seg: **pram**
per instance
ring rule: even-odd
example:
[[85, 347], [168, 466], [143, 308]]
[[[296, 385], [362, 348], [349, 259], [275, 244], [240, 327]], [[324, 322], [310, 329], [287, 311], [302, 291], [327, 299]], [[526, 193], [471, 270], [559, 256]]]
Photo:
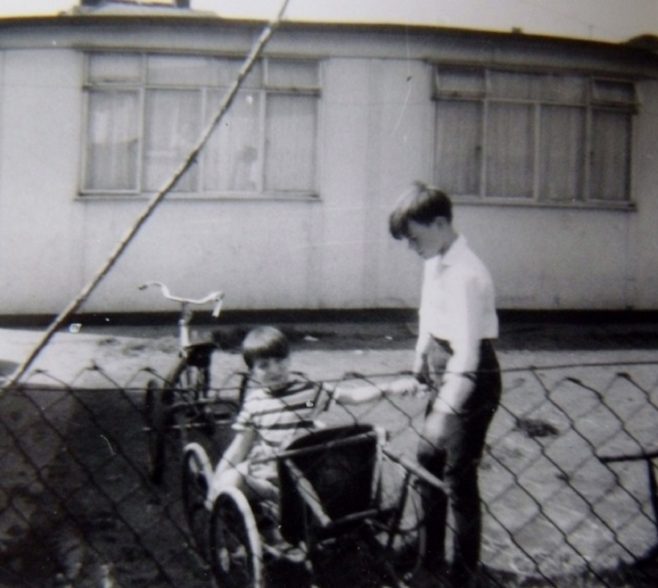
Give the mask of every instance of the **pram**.
[[[303, 564], [312, 580], [320, 573], [328, 552], [355, 540], [359, 550], [367, 550], [374, 569], [386, 577], [384, 584], [402, 586], [420, 563], [424, 551], [425, 534], [419, 496], [414, 483], [417, 479], [442, 487], [441, 483], [415, 463], [398, 457], [387, 448], [385, 430], [366, 423], [315, 431], [296, 440], [273, 458], [277, 460], [280, 492], [279, 509], [281, 535], [290, 544], [303, 546], [306, 556]], [[231, 486], [221, 490], [211, 505], [207, 498], [211, 469], [207, 455], [200, 445], [190, 444], [184, 452], [183, 495], [186, 513], [195, 542], [210, 565], [218, 586], [263, 587], [268, 584], [269, 550], [262, 531], [262, 504], [252, 504], [240, 490]], [[386, 461], [395, 462], [399, 476], [394, 488], [384, 488], [383, 465]]]

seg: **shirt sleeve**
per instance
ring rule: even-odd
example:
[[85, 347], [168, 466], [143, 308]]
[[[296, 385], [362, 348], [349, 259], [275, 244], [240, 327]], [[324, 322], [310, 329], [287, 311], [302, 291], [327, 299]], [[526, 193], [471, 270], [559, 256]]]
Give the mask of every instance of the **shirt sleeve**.
[[253, 397], [259, 395], [261, 391], [254, 391], [245, 401], [236, 418], [231, 428], [236, 431], [243, 431], [252, 428], [253, 410]]
[[432, 270], [433, 266], [426, 260], [423, 271], [423, 279], [420, 304], [418, 315], [418, 320], [419, 330], [415, 350], [417, 354], [423, 353], [427, 350], [431, 337], [431, 332], [427, 313], [432, 311], [429, 309], [433, 292], [433, 286], [432, 281], [434, 277]]

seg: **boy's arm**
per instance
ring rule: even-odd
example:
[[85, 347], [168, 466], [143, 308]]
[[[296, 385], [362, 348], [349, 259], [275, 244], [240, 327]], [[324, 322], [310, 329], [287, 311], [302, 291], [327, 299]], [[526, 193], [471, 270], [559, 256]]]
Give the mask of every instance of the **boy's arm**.
[[378, 385], [373, 384], [362, 386], [337, 386], [332, 390], [332, 394], [336, 402], [342, 405], [349, 405], [362, 404], [374, 401], [379, 400], [388, 395], [401, 395], [418, 392], [422, 387], [415, 378], [408, 376]]
[[421, 291], [421, 297], [420, 306], [418, 312], [418, 335], [415, 347], [415, 357], [412, 369], [413, 374], [421, 381], [425, 381], [428, 375], [427, 356], [427, 351], [432, 338], [429, 326], [429, 319], [428, 315], [431, 311], [430, 301], [433, 299], [435, 286], [432, 280], [433, 276], [429, 262], [425, 262], [423, 270], [423, 281]]
[[215, 471], [214, 476], [216, 478], [220, 477], [226, 470], [233, 468], [238, 464], [245, 460], [253, 444], [255, 437], [255, 432], [251, 429], [246, 429], [238, 432], [227, 449], [225, 450]]

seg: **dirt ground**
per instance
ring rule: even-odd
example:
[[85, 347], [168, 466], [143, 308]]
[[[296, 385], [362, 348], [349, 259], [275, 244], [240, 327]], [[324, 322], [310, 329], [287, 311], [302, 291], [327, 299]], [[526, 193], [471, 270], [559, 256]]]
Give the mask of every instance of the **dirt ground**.
[[[594, 455], [656, 448], [655, 430], [658, 425], [658, 325], [650, 322], [544, 322], [535, 320], [503, 323], [499, 351], [505, 386], [503, 402], [490, 431], [488, 452], [481, 469], [485, 517], [483, 562], [504, 585], [650, 585], [610, 579], [609, 573], [644, 557], [655, 544], [655, 532], [643, 462], [603, 466]], [[123, 585], [128, 586], [209, 586], [207, 571], [195, 555], [182, 521], [178, 475], [172, 472], [164, 489], [152, 488], [143, 480], [142, 386], [151, 373], [165, 374], [176, 354], [176, 340], [169, 326], [77, 326], [57, 335], [35, 364], [26, 380], [31, 386], [50, 385], [54, 390], [30, 398], [2, 397], [0, 407], [6, 430], [19, 432], [3, 436], [0, 458], [4, 479], [0, 487], [4, 513], [0, 518], [0, 586], [66, 585], [65, 574], [78, 574], [77, 586]], [[412, 324], [361, 323], [284, 324], [295, 348], [293, 367], [316, 380], [336, 380], [353, 371], [371, 377], [398, 373], [410, 367], [414, 337]], [[397, 405], [372, 408], [353, 416], [387, 426], [394, 447], [412, 456], [424, 407], [423, 399], [403, 399]], [[235, 347], [247, 325], [229, 325], [218, 335], [215, 325], [199, 326], [197, 336], [221, 339], [226, 350], [212, 360], [216, 384], [243, 366]], [[40, 337], [37, 330], [0, 329], [0, 359], [20, 363]], [[144, 552], [156, 553], [156, 565], [142, 561]]]

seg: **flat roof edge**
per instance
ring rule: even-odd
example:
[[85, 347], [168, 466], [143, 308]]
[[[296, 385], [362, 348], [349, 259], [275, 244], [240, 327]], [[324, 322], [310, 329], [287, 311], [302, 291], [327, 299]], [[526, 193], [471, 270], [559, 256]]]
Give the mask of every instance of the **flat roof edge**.
[[[278, 27], [284, 30], [310, 30], [406, 33], [413, 32], [422, 34], [469, 38], [517, 40], [533, 43], [554, 43], [558, 45], [584, 46], [605, 48], [640, 53], [656, 54], [658, 50], [658, 37], [650, 34], [636, 36], [626, 41], [617, 42], [604, 40], [597, 40], [542, 34], [528, 33], [512, 27], [509, 31], [454, 27], [416, 23], [397, 23], [382, 21], [364, 22], [332, 21], [285, 20]], [[127, 20], [138, 24], [189, 23], [193, 22], [202, 26], [234, 26], [248, 29], [264, 27], [268, 23], [266, 19], [234, 18], [225, 18], [210, 12], [176, 8], [164, 8], [157, 10], [152, 9], [136, 11], [69, 11], [50, 16], [41, 15], [0, 17], [0, 28], [38, 27], [54, 25], [62, 25], [81, 26], [87, 24], [125, 24]]]

